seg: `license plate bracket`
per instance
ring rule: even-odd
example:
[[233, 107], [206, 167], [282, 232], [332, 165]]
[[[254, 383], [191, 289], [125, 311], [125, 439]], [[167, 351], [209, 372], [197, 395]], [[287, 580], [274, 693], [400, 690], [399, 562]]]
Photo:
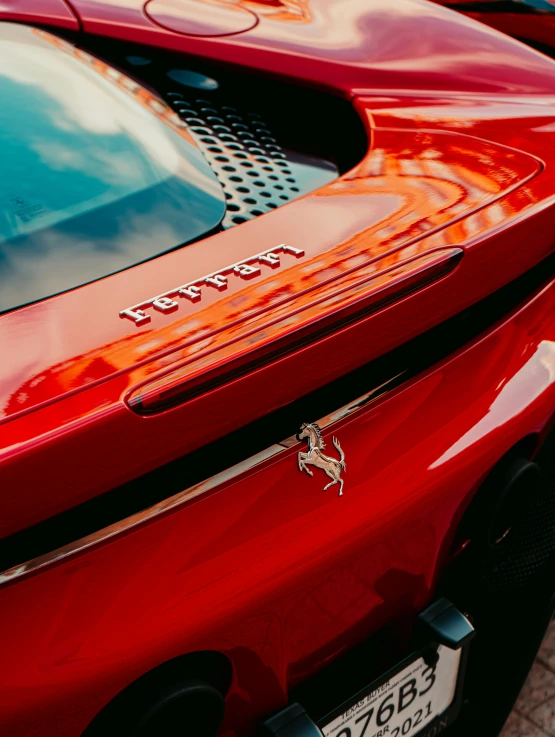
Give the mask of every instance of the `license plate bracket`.
[[[325, 737], [415, 737], [422, 734], [433, 736], [442, 731], [456, 715], [451, 711], [456, 702], [457, 687], [461, 670], [461, 650], [452, 650], [440, 644], [436, 663], [430, 662], [429, 653], [414, 654], [356, 695], [347, 704], [343, 704], [316, 724]], [[438, 728], [428, 729], [436, 720]]]
[[293, 703], [263, 723], [263, 733], [268, 737], [437, 737], [457, 716], [461, 707], [464, 676], [470, 641], [474, 635], [474, 629], [468, 620], [447, 599], [439, 599], [418, 616], [415, 631], [417, 646], [410, 655], [322, 717], [314, 722], [300, 703]]
[[419, 616], [417, 622], [417, 636], [424, 645], [315, 723], [325, 737], [437, 737], [456, 717], [460, 709], [468, 646], [474, 634], [473, 626], [447, 599], [439, 599]]

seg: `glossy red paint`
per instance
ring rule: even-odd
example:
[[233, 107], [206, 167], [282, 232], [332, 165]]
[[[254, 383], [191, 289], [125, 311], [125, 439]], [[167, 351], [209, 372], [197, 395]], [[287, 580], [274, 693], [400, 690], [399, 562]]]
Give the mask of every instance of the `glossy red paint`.
[[411, 616], [428, 601], [452, 538], [453, 530], [471, 493], [498, 458], [523, 436], [542, 432], [555, 408], [555, 281], [551, 283], [495, 329], [438, 366], [332, 427], [349, 457], [344, 497], [321, 491], [322, 477], [306, 478], [297, 471], [296, 454], [301, 444], [162, 518], [51, 568], [0, 590], [0, 626], [11, 635], [4, 644], [0, 711], [5, 735], [79, 735], [97, 710], [135, 677], [168, 658], [191, 650], [214, 649], [227, 653], [235, 667], [235, 684], [228, 699], [229, 713], [222, 734], [246, 734], [261, 717], [287, 703], [287, 688], [309, 675], [320, 664], [400, 616]]
[[63, 0], [0, 0], [0, 20], [15, 21], [24, 21], [29, 20], [36, 23], [42, 23], [72, 30], [79, 30], [79, 22], [76, 15], [72, 11], [70, 5]]
[[[48, 301], [14, 313], [3, 320], [0, 329], [4, 331], [5, 339], [18, 344], [17, 354], [23, 358], [22, 367], [31, 363], [31, 355], [42, 363], [46, 360], [51, 368], [42, 369], [35, 363], [31, 378], [22, 385], [7, 385], [5, 404], [7, 416], [19, 417], [18, 422], [4, 422], [0, 427], [4, 445], [6, 479], [23, 480], [26, 466], [32, 474], [40, 467], [43, 481], [51, 491], [37, 498], [31, 478], [22, 484], [21, 494], [3, 500], [3, 530], [11, 531], [89, 495], [99, 482], [113, 484], [113, 477], [106, 479], [104, 463], [101, 469], [93, 458], [87, 459], [84, 452], [87, 447], [96, 456], [99, 450], [100, 439], [83, 443], [79, 438], [81, 431], [98, 433], [97, 426], [106, 439], [106, 462], [111, 465], [118, 456], [118, 477], [123, 478], [127, 467], [131, 473], [136, 473], [138, 448], [145, 444], [139, 454], [146, 462], [149, 453], [158, 461], [158, 453], [183, 453], [188, 443], [200, 444], [221, 431], [220, 418], [212, 428], [208, 420], [196, 437], [188, 439], [180, 433], [176, 436], [175, 448], [170, 450], [166, 434], [176, 422], [176, 428], [192, 420], [186, 419], [186, 413], [203, 411], [205, 417], [215, 416], [210, 406], [215, 399], [222, 408], [223, 397], [227, 394], [230, 410], [229, 429], [276, 405], [281, 399], [281, 391], [291, 399], [299, 389], [298, 383], [280, 382], [271, 396], [257, 388], [263, 386], [267, 375], [276, 369], [270, 366], [253, 377], [247, 377], [240, 382], [245, 388], [240, 390], [237, 383], [214, 394], [210, 394], [177, 411], [173, 420], [167, 416], [149, 419], [150, 425], [138, 424], [120, 404], [122, 393], [151, 376], [155, 376], [172, 365], [182, 363], [192, 348], [183, 347], [182, 343], [190, 318], [186, 310], [184, 318], [179, 312], [169, 315], [155, 315], [152, 328], [137, 328], [132, 322], [118, 318], [119, 309], [135, 302], [139, 298], [173, 285], [176, 273], [200, 275], [214, 270], [217, 266], [218, 252], [203, 247], [211, 241], [205, 241], [137, 269], [147, 277], [129, 280], [129, 271], [101, 281], [89, 287], [90, 301], [82, 302], [82, 291], [78, 290]], [[414, 193], [410, 192], [410, 178], [399, 183], [395, 173], [397, 156], [392, 154], [393, 175], [390, 182], [386, 176], [383, 182], [373, 181], [388, 191], [399, 185], [399, 192], [393, 197], [386, 195], [383, 200], [393, 202], [393, 207], [386, 212], [378, 209], [376, 221], [381, 227], [368, 227], [370, 210], [367, 191], [360, 176], [332, 186], [331, 194], [342, 202], [345, 188], [351, 192], [349, 207], [351, 229], [354, 225], [354, 233], [340, 248], [330, 252], [328, 264], [341, 276], [343, 272], [352, 280], [348, 270], [338, 264], [345, 259], [347, 264], [359, 254], [371, 253], [373, 237], [382, 239], [381, 228], [390, 228], [389, 238], [398, 242], [389, 257], [384, 253], [385, 266], [390, 267], [402, 261], [404, 251], [398, 247], [407, 236], [410, 244], [414, 221], [421, 232], [430, 231], [431, 235], [418, 239], [420, 245], [407, 246], [411, 258], [427, 249], [452, 244], [451, 239], [434, 235], [433, 220], [430, 227], [424, 227], [429, 212], [433, 215], [425, 198], [421, 199], [422, 214], [416, 211], [406, 220], [401, 229], [393, 223], [392, 217], [397, 213], [403, 216], [403, 209], [414, 207], [414, 195], [418, 193], [418, 182]], [[314, 195], [313, 214], [306, 207], [306, 200], [298, 201], [298, 207], [303, 209], [303, 234], [298, 228], [299, 219], [286, 211], [295, 208], [295, 203], [264, 218], [274, 220], [287, 241], [298, 245], [311, 243], [314, 278], [318, 280], [326, 274], [321, 268], [321, 254], [326, 247], [314, 240], [315, 224], [328, 214], [333, 216], [337, 209], [332, 207], [330, 197], [323, 197], [324, 192]], [[381, 352], [381, 345], [377, 342], [362, 355], [351, 350], [346, 352], [344, 344], [339, 351], [331, 346], [338, 345], [338, 336], [334, 336], [306, 348], [307, 353], [331, 353], [336, 356], [337, 366], [328, 360], [324, 361], [328, 371], [321, 376], [313, 375], [303, 388], [325, 381], [357, 363]], [[46, 317], [55, 333], [74, 337], [66, 344], [72, 352], [59, 357], [55, 364], [48, 352], [48, 345], [37, 343], [34, 330], [20, 330], [23, 324], [30, 326], [35, 319], [42, 320]], [[249, 241], [244, 238], [249, 229], [256, 231], [250, 242], [272, 247], [271, 241], [263, 241], [265, 228], [264, 219], [260, 219], [238, 229], [214, 237], [238, 244], [234, 253], [237, 258], [248, 255]], [[206, 315], [204, 325], [217, 324], [222, 312], [229, 314], [228, 302], [234, 297], [221, 296], [215, 291], [213, 303], [201, 308], [191, 305], [189, 310], [197, 314]], [[90, 339], [97, 340], [98, 335], [81, 329], [86, 323], [91, 309], [95, 310], [101, 326], [112, 336], [103, 346], [96, 348], [86, 347]], [[274, 288], [280, 291], [282, 284], [291, 283], [295, 273], [310, 268], [311, 260], [307, 259], [291, 266], [278, 276], [271, 275], [269, 285], [278, 280]], [[56, 464], [50, 464], [48, 436], [54, 434], [56, 451], [66, 459], [63, 470]], [[282, 359], [280, 373], [297, 372], [298, 360], [307, 360], [296, 353], [287, 360]], [[447, 199], [452, 196], [451, 206], [459, 205], [460, 186], [447, 183]], [[458, 310], [454, 288], [442, 284], [441, 290], [452, 294], [445, 314]], [[242, 411], [237, 399], [237, 391], [252, 391], [253, 399]], [[331, 220], [330, 227], [325, 230], [330, 245], [338, 240]], [[324, 315], [325, 303], [313, 311], [311, 320], [318, 320]], [[84, 449], [76, 456], [64, 443], [77, 443]], [[62, 483], [59, 473], [67, 480], [75, 475], [81, 479], [80, 484]], [[215, 336], [215, 349], [220, 342], [229, 342], [229, 337], [221, 333]], [[260, 286], [250, 284], [242, 288], [248, 298], [249, 291], [260, 290]], [[484, 198], [489, 188], [497, 188], [496, 182], [485, 180]], [[384, 241], [376, 240], [376, 257], [383, 251]], [[52, 400], [67, 393], [68, 397], [63, 403], [52, 404]], [[84, 416], [89, 418], [80, 430], [74, 423]], [[404, 202], [398, 195], [407, 185], [409, 190]], [[473, 298], [467, 294], [460, 294], [462, 303], [469, 303]], [[358, 223], [356, 217], [356, 200], [360, 196], [360, 214]], [[35, 457], [33, 466], [29, 467], [27, 452], [32, 452]], [[90, 484], [83, 484], [83, 463], [89, 468], [85, 475]], [[408, 327], [408, 335], [418, 331], [418, 324]], [[227, 350], [219, 360], [226, 362], [232, 354]], [[533, 160], [526, 171], [526, 177], [535, 170]], [[364, 269], [359, 269], [354, 273], [359, 279], [364, 277]], [[262, 321], [261, 341], [268, 341]], [[33, 407], [42, 407], [38, 421], [36, 412], [30, 412]], [[32, 507], [26, 497], [27, 491], [34, 496]], [[466, 175], [463, 167], [455, 175], [460, 179]], [[461, 288], [467, 282], [464, 273], [460, 277]], [[368, 330], [362, 323], [352, 330]], [[51, 320], [62, 321], [61, 327], [55, 327]], [[78, 335], [80, 344], [77, 350], [73, 341]], [[161, 434], [155, 426], [166, 427], [166, 432]], [[349, 232], [342, 223], [338, 223], [345, 235]], [[141, 346], [149, 335], [143, 356]], [[129, 436], [135, 438], [130, 447], [126, 441]], [[192, 266], [178, 264], [184, 258]], [[98, 419], [99, 425], [89, 423], [93, 417]], [[423, 319], [428, 322], [427, 312], [422, 310]], [[487, 216], [482, 224], [487, 230], [488, 222]], [[383, 218], [384, 214], [391, 220], [391, 226]], [[526, 257], [534, 259], [534, 252], [529, 252]], [[77, 466], [74, 471], [71, 458], [75, 459]], [[449, 214], [442, 214], [439, 218], [449, 219]], [[266, 312], [261, 312], [261, 319], [266, 320]], [[323, 350], [321, 344], [333, 344]], [[22, 376], [17, 369], [13, 377]], [[77, 390], [85, 388], [86, 396]], [[250, 309], [257, 308], [256, 299]], [[539, 253], [546, 246], [538, 245]], [[375, 148], [377, 157], [382, 149]], [[120, 286], [113, 288], [114, 279]], [[63, 438], [60, 431], [66, 427]], [[345, 257], [341, 257], [341, 250], [345, 251]], [[263, 306], [268, 298], [263, 296]], [[464, 261], [456, 274], [464, 267]], [[397, 341], [404, 337], [398, 334]], [[361, 265], [366, 264], [367, 255]], [[284, 368], [292, 364], [294, 368]], [[68, 413], [64, 417], [64, 407]]]
[[[4, 479], [9, 487], [17, 484], [21, 493], [2, 500], [2, 532], [6, 534], [51, 515], [214, 439], [383, 353], [493, 291], [547, 255], [553, 246], [548, 226], [554, 186], [551, 169], [541, 170], [536, 158], [452, 134], [431, 134], [375, 129], [372, 150], [357, 169], [323, 189], [260, 218], [149, 263], [3, 317], [0, 328], [4, 340], [17, 347], [11, 376], [6, 376], [4, 386], [4, 422], [0, 423]], [[278, 334], [276, 318], [284, 319], [284, 335], [316, 328], [328, 309], [324, 301], [313, 303], [313, 290], [348, 287], [350, 280], [368, 277], [364, 270], [388, 269], [418, 255], [454, 245], [466, 251], [458, 268], [446, 279], [356, 323], [345, 333], [333, 334], [158, 417], [150, 417], [147, 424], [131, 415], [121, 401], [136, 387], [188, 362], [191, 372], [205, 371], [236, 359], [257, 348], [252, 329], [261, 350], [269, 350]], [[226, 293], [215, 290], [207, 302], [184, 304], [172, 314], [153, 313], [152, 323], [138, 328], [118, 311], [176, 286], [176, 273], [186, 282], [237, 260], [275, 245], [275, 233], [292, 246], [306, 248], [307, 256], [258, 281], [235, 282]], [[189, 363], [197, 340], [238, 310], [244, 319], [248, 305], [249, 321], [231, 322], [227, 331], [215, 331], [205, 358]], [[274, 294], [286, 293], [301, 276], [307, 293], [269, 313]], [[518, 242], [525, 228], [530, 247], [505, 258], [513, 237]], [[305, 322], [288, 323], [288, 311], [304, 308]], [[200, 416], [205, 420], [192, 436], [180, 431]], [[549, 107], [541, 108], [547, 128], [554, 117]], [[480, 159], [490, 163], [498, 155], [499, 167], [485, 170]], [[43, 483], [40, 496], [33, 481], [38, 469]], [[47, 337], [51, 332], [66, 338], [53, 344]], [[308, 363], [316, 368], [305, 376], [301, 368]], [[370, 329], [375, 339], [370, 343], [362, 338]], [[526, 179], [528, 186], [513, 189]], [[220, 245], [227, 255], [223, 265]]]
[[185, 35], [213, 37], [241, 33], [249, 30], [257, 24], [257, 16], [237, 3], [224, 2], [217, 0], [206, 4], [200, 3], [196, 0], [149, 0], [144, 7], [144, 11], [147, 17], [155, 23], [168, 30]]
[[495, 13], [491, 14], [479, 13], [474, 13], [469, 16], [504, 33], [526, 42], [537, 44], [553, 49], [555, 34], [555, 17], [543, 14], [533, 15], [521, 15], [517, 13]]
[[478, 6], [465, 0], [450, 0], [439, 4], [445, 5], [503, 33], [542, 49], [552, 57], [555, 46], [555, 6], [548, 1], [543, 5], [536, 7], [533, 3], [514, 2], [511, 9], [511, 2], [498, 4], [497, 0], [487, 0]]
[[[555, 191], [555, 63], [481, 25], [423, 0], [399, 0], [392, 14], [390, 2], [238, 1], [236, 6], [259, 20], [248, 30], [207, 38], [164, 29], [143, 1], [72, 0], [85, 31], [238, 64], [327, 89], [352, 100], [367, 127], [370, 148], [360, 163], [332, 184], [264, 216], [153, 261], [0, 318], [0, 343], [11, 347], [0, 377], [0, 489], [0, 535], [7, 535], [90, 498], [226, 434], [381, 355], [508, 283], [553, 252]], [[299, 475], [295, 448], [168, 514], [66, 561], [0, 588], [0, 626], [10, 635], [3, 651], [0, 721], [3, 736], [78, 737], [95, 713], [128, 683], [161, 661], [195, 649], [216, 649], [228, 654], [236, 670], [223, 735], [247, 734], [261, 717], [286, 703], [287, 689], [315, 671], [323, 663], [398, 617], [408, 620], [430, 599], [461, 513], [480, 481], [503, 453], [525, 435], [543, 432], [555, 410], [555, 283], [550, 284], [497, 328], [404, 386], [334, 427], [350, 457], [344, 498], [321, 492], [321, 479]], [[139, 328], [119, 311], [281, 244], [303, 250], [306, 255], [219, 292], [166, 314], [151, 309], [151, 322]], [[124, 403], [169, 381], [186, 383], [254, 356], [269, 359], [252, 371], [167, 411], [142, 418]], [[366, 300], [439, 258], [463, 252], [458, 264], [419, 289], [346, 324], [345, 319]], [[41, 0], [20, 5], [18, 19], [41, 22]], [[290, 342], [301, 334], [311, 340], [275, 358], [276, 341]], [[200, 18], [210, 19], [214, 5], [198, 2]], [[54, 11], [51, 23], [65, 24]]]
[[[363, 94], [373, 90], [438, 91], [452, 90], [480, 93], [521, 93], [540, 94], [554, 91], [551, 64], [535, 51], [517, 45], [484, 26], [425, 0], [398, 0], [393, 14], [388, 0], [343, 0], [337, 3], [319, 0], [278, 3], [277, 7], [271, 3], [240, 0], [239, 5], [246, 7], [259, 17], [259, 23], [248, 32], [216, 38], [186, 37], [158, 26], [144, 14], [144, 0], [130, 0], [120, 3], [109, 0], [71, 0], [86, 32], [148, 44], [285, 76], [339, 91], [344, 95]], [[206, 18], [210, 17], [211, 5], [204, 0], [196, 0], [199, 6], [206, 6]]]
[[[364, 269], [357, 269], [354, 278], [348, 280], [347, 286], [338, 289], [333, 283], [310, 309], [282, 307], [283, 311], [287, 310], [287, 318], [276, 317], [270, 324], [271, 336], [268, 329], [262, 329], [266, 345], [255, 351], [258, 330], [250, 325], [244, 339], [238, 342], [243, 355], [234, 355], [218, 349], [217, 342], [232, 343], [232, 348], [238, 348], [223, 332], [218, 331], [219, 335], [211, 351], [197, 351], [181, 364], [153, 380], [147, 379], [133, 389], [126, 399], [128, 406], [139, 414], [151, 415], [179, 405], [188, 400], [191, 394], [205, 391], [217, 384], [221, 385], [246, 373], [253, 361], [259, 366], [282, 354], [288, 337], [278, 341], [283, 325], [291, 320], [291, 315], [297, 315], [299, 335], [303, 333], [303, 324], [311, 317], [316, 317], [319, 331], [345, 323], [355, 311], [376, 311], [384, 304], [401, 299], [405, 295], [443, 277], [456, 267], [463, 255], [462, 249], [446, 249], [437, 249], [423, 256], [417, 256], [406, 262], [383, 269], [379, 261]], [[302, 283], [302, 278], [297, 278], [296, 283]]]

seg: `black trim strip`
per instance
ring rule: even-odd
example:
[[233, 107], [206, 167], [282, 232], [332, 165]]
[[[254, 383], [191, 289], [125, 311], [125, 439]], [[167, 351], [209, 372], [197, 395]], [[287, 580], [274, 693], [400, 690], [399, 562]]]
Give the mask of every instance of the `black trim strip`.
[[490, 14], [501, 13], [518, 14], [541, 15], [551, 15], [555, 13], [555, 6], [551, 5], [547, 0], [519, 0], [518, 2], [510, 0], [491, 0], [491, 2], [470, 2], [458, 4], [450, 3], [446, 3], [445, 7], [455, 10], [462, 13], [473, 13]]

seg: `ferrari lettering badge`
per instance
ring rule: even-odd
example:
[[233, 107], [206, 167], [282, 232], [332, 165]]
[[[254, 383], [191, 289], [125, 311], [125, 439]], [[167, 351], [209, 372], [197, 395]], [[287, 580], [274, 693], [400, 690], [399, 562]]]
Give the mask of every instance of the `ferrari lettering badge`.
[[176, 311], [179, 307], [178, 299], [182, 298], [194, 303], [201, 301], [204, 289], [208, 288], [215, 289], [221, 292], [227, 290], [229, 277], [249, 280], [262, 274], [261, 266], [277, 269], [281, 264], [281, 256], [285, 254], [297, 258], [304, 256], [304, 250], [282, 244], [267, 251], [263, 252], [196, 280], [182, 285], [150, 299], [123, 310], [119, 313], [120, 317], [129, 319], [139, 326], [143, 325], [151, 321], [151, 315], [145, 311], [151, 308], [163, 313], [170, 313]]
[[325, 486], [324, 490], [335, 484], [340, 484], [339, 496], [343, 495], [343, 480], [340, 473], [346, 472], [345, 454], [336, 438], [332, 438], [333, 445], [340, 454], [340, 458], [336, 459], [326, 455], [322, 451], [325, 446], [319, 426], [316, 424], [303, 424], [298, 435], [299, 440], [308, 440], [308, 453], [298, 452], [298, 464], [300, 472], [304, 471], [312, 476], [313, 474], [307, 465], [312, 465], [322, 470], [333, 480]]

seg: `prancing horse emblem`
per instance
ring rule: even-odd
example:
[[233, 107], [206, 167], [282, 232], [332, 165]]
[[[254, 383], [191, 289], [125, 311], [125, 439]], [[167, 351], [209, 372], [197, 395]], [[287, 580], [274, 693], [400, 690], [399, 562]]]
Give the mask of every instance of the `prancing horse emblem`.
[[312, 476], [312, 472], [307, 466], [312, 465], [323, 470], [333, 480], [324, 487], [325, 491], [331, 486], [338, 483], [340, 484], [339, 496], [343, 495], [343, 480], [340, 473], [346, 471], [345, 456], [338, 441], [332, 437], [333, 444], [339, 453], [341, 458], [337, 459], [325, 455], [322, 450], [325, 446], [319, 426], [316, 424], [302, 424], [301, 431], [298, 435], [299, 440], [308, 439], [308, 453], [298, 452], [298, 465], [300, 471], [305, 471]]

